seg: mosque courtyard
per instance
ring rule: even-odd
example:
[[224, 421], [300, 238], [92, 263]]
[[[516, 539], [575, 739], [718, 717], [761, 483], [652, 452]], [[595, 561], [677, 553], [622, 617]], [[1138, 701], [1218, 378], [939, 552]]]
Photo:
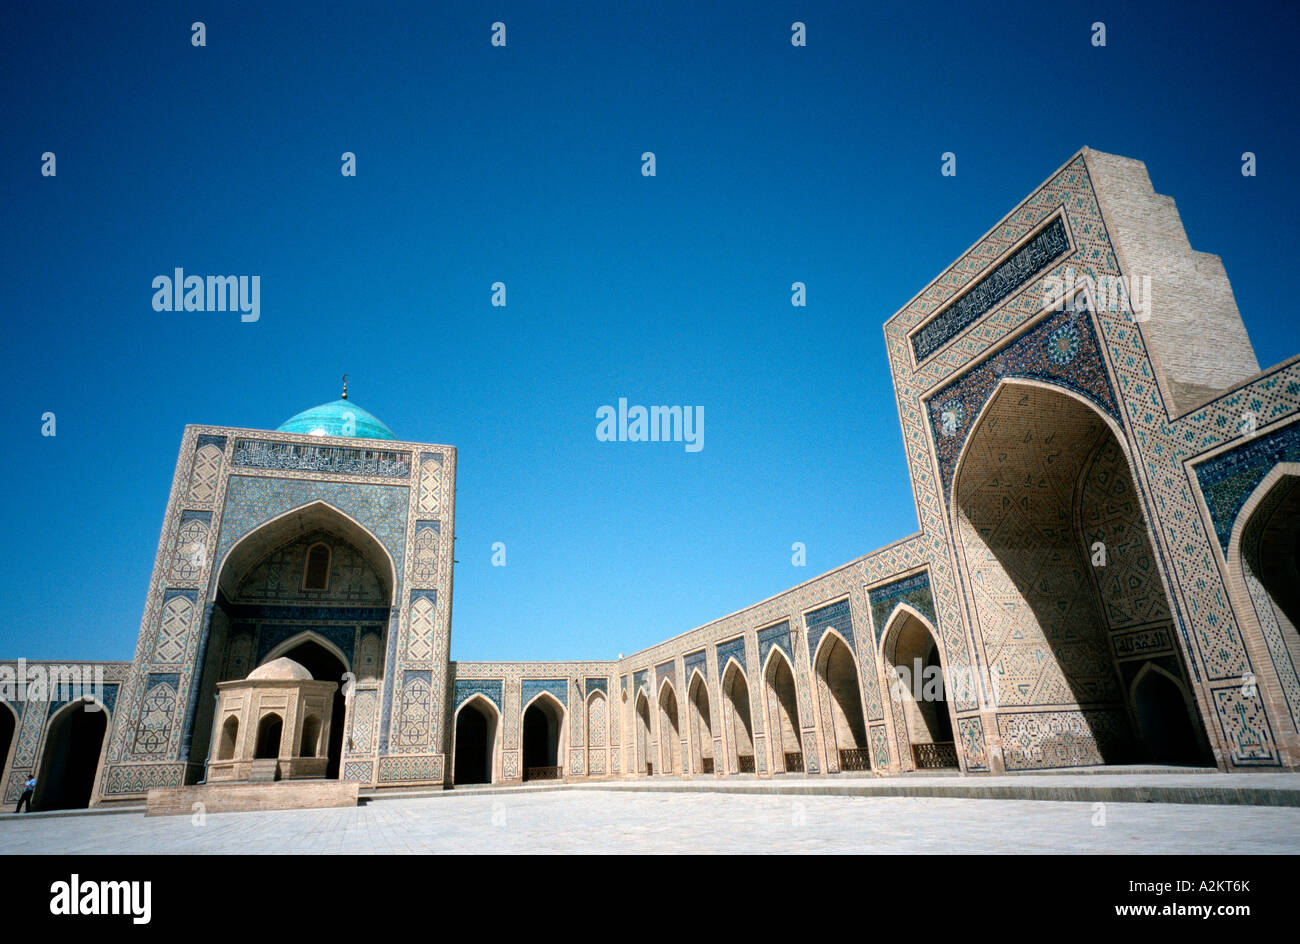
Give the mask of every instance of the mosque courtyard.
[[[828, 795], [823, 791], [768, 793], [761, 786], [743, 792], [630, 790], [612, 784], [604, 788], [455, 791], [436, 795], [373, 798], [354, 808], [146, 817], [141, 811], [0, 817], [0, 841], [8, 852], [34, 854], [538, 854], [801, 853], [1293, 854], [1300, 849], [1300, 807], [1175, 803], [983, 799], [947, 796]], [[1273, 775], [1273, 782], [1290, 785], [1291, 775]], [[1051, 778], [1062, 784], [1099, 778]]]

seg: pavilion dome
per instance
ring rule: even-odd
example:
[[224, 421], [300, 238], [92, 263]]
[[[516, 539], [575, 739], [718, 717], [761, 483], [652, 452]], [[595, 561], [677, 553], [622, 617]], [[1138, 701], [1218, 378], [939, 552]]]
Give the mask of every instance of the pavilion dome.
[[257, 668], [247, 676], [247, 680], [289, 680], [293, 681], [312, 680], [312, 675], [305, 667], [293, 660], [286, 657], [280, 657]]
[[355, 404], [344, 396], [344, 398], [314, 407], [297, 414], [279, 426], [277, 431], [318, 436], [387, 440], [397, 440], [390, 428], [371, 413]]

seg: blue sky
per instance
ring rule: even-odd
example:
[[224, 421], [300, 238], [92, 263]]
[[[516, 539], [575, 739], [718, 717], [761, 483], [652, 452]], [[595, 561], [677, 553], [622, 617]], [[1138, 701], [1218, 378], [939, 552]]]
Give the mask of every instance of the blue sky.
[[[0, 657], [131, 659], [180, 438], [186, 422], [272, 429], [303, 408], [335, 398], [346, 370], [353, 398], [405, 439], [456, 444], [459, 457], [453, 659], [615, 658], [733, 611], [917, 530], [881, 328], [884, 321], [1083, 144], [1145, 160], [1157, 190], [1175, 197], [1194, 248], [1221, 254], [1263, 367], [1300, 351], [1292, 256], [1299, 203], [1294, 4], [1078, 3], [827, 4], [803, 1], [761, 4], [199, 4], [34, 4], [8, 10], [0, 45], [0, 268], [5, 288], [4, 421]], [[632, 402], [704, 406], [705, 446], [597, 443], [595, 410], [623, 396]], [[152, 311], [152, 279], [179, 266], [191, 273], [261, 275], [261, 317]], [[490, 307], [490, 284], [507, 283], [508, 307]], [[790, 46], [792, 21], [807, 23], [808, 47]], [[808, 284], [808, 307], [790, 306], [793, 281]], [[190, 23], [206, 22], [207, 47], [190, 46]], [[942, 152], [957, 153], [957, 177], [939, 175]], [[490, 46], [490, 24], [506, 22], [507, 47]], [[343, 151], [357, 154], [357, 177], [339, 174]], [[57, 178], [39, 174], [44, 151], [57, 154]], [[1258, 177], [1240, 175], [1245, 150], [1257, 153]], [[642, 152], [656, 152], [657, 177], [640, 175]], [[1106, 23], [1107, 47], [1092, 47], [1090, 23]], [[39, 435], [44, 411], [57, 414], [57, 437]], [[506, 543], [507, 567], [490, 566], [495, 541]], [[807, 567], [791, 566], [794, 541], [807, 545]]]

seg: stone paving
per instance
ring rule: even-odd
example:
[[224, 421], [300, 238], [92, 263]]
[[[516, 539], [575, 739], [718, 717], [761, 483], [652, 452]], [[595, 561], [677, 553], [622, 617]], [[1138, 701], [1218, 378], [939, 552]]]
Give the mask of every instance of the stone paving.
[[0, 846], [6, 853], [219, 854], [280, 853], [900, 853], [1134, 853], [1138, 854], [1300, 853], [1300, 809], [1232, 806], [931, 798], [652, 792], [587, 789], [576, 790], [464, 793], [422, 798], [385, 798], [357, 808], [214, 814], [200, 824], [189, 816], [147, 818], [138, 813], [4, 819], [0, 824]]

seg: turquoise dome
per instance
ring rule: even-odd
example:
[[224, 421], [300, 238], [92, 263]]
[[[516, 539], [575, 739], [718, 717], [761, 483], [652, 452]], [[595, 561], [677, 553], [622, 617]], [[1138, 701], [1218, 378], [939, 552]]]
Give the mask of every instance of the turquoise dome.
[[335, 401], [308, 409], [294, 416], [278, 427], [277, 431], [318, 436], [387, 440], [398, 439], [387, 426], [372, 414], [346, 399], [340, 399]]

